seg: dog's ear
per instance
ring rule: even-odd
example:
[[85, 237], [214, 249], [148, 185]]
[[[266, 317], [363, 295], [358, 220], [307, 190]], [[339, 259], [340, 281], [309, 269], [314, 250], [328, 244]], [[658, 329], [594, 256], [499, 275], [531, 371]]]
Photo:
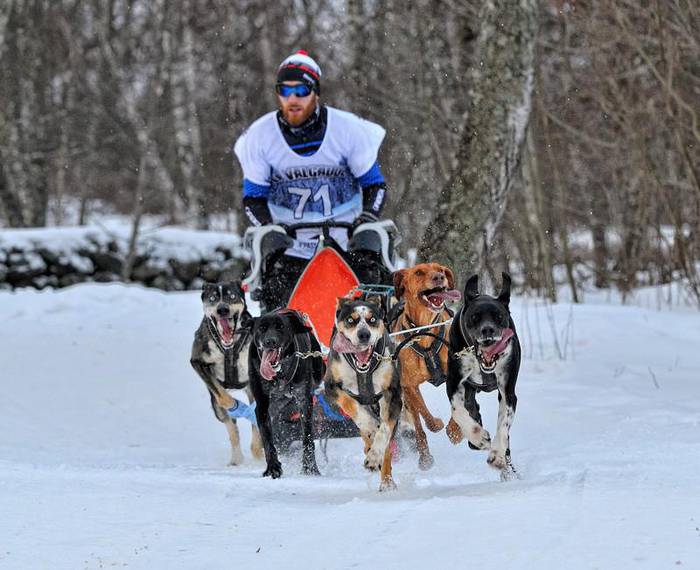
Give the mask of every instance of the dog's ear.
[[336, 313], [340, 311], [345, 304], [350, 300], [346, 297], [337, 297], [336, 304]]
[[238, 295], [242, 298], [244, 299], [245, 297], [245, 293], [243, 289], [242, 284], [240, 280], [236, 280], [231, 283], [233, 288]]
[[503, 282], [502, 286], [501, 291], [498, 296], [498, 301], [507, 307], [510, 301], [511, 285], [511, 278], [508, 273], [502, 272], [502, 276]]
[[478, 285], [478, 274], [474, 274], [476, 275], [471, 276], [466, 283], [464, 291], [464, 297], [466, 302], [470, 302], [479, 296]]
[[291, 312], [289, 316], [292, 324], [292, 329], [294, 334], [298, 334], [311, 333], [312, 329], [308, 326], [306, 324], [303, 318], [299, 313], [295, 312]]
[[448, 284], [448, 289], [453, 290], [455, 286], [454, 275], [451, 269], [446, 266], [442, 266], [444, 272], [447, 278]]
[[208, 282], [204, 282], [202, 286], [202, 291], [201, 296], [202, 300], [205, 300], [211, 293], [216, 291], [217, 287], [216, 284]]
[[399, 301], [405, 293], [405, 288], [403, 284], [405, 278], [407, 274], [407, 269], [402, 269], [394, 272], [393, 276], [394, 294]]

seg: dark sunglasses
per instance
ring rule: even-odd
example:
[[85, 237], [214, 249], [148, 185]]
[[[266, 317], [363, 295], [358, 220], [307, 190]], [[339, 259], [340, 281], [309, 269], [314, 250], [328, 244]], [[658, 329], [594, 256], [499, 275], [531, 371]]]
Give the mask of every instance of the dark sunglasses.
[[308, 85], [304, 83], [298, 84], [293, 86], [280, 83], [275, 86], [277, 92], [282, 98], [287, 98], [293, 94], [300, 98], [309, 96], [313, 89]]

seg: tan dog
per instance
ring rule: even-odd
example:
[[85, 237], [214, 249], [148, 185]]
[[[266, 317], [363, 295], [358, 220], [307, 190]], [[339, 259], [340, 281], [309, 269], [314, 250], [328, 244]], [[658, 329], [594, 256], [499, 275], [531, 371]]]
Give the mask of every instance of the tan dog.
[[[426, 381], [439, 385], [446, 380], [448, 356], [449, 325], [428, 329], [424, 331], [440, 337], [422, 336], [417, 337], [414, 343], [401, 349], [399, 354], [400, 372], [400, 380], [405, 408], [412, 419], [416, 434], [416, 445], [419, 455], [419, 465], [421, 469], [426, 470], [432, 467], [434, 461], [429, 449], [426, 436], [420, 421], [421, 415], [429, 431], [437, 432], [443, 429], [444, 422], [430, 413], [421, 394], [419, 386]], [[446, 321], [452, 317], [445, 307], [446, 300], [458, 300], [462, 295], [454, 289], [454, 277], [451, 269], [436, 263], [424, 263], [394, 273], [394, 284], [395, 296], [405, 303], [403, 311], [393, 327], [394, 332]], [[401, 335], [396, 340], [405, 340], [407, 336]]]

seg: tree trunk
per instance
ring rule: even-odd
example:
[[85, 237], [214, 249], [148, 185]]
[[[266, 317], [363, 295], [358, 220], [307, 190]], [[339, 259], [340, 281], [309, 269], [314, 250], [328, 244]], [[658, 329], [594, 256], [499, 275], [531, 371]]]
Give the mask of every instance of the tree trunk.
[[485, 0], [480, 13], [481, 24], [470, 81], [472, 87], [470, 101], [452, 175], [441, 193], [436, 216], [424, 235], [419, 254], [421, 258], [445, 262], [463, 272], [478, 272], [485, 266], [518, 166], [530, 112], [534, 67], [534, 50], [538, 24], [538, 2], [534, 0]]

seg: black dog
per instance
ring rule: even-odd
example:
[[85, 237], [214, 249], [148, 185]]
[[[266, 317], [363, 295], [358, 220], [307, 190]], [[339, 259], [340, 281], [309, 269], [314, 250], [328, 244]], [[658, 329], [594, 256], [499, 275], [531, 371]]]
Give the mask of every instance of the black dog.
[[[253, 393], [257, 404], [256, 415], [262, 438], [268, 468], [262, 475], [277, 478], [283, 475], [273, 437], [273, 419], [279, 416], [277, 407], [292, 398], [298, 408], [302, 432], [302, 473], [319, 475], [315, 457], [313, 422], [313, 392], [320, 383], [324, 373], [324, 367], [319, 344], [312, 332], [298, 312], [287, 309], [280, 309], [264, 315], [255, 320], [252, 344], [249, 354], [249, 372]], [[317, 356], [308, 356], [313, 352], [318, 352]]]
[[[447, 393], [452, 409], [452, 416], [446, 430], [451, 441], [457, 445], [466, 435], [471, 448], [483, 450], [489, 449], [488, 464], [500, 470], [503, 479], [512, 478], [515, 474], [510, 458], [509, 434], [516, 408], [517, 400], [515, 389], [521, 358], [521, 349], [509, 308], [511, 281], [510, 276], [503, 272], [503, 287], [497, 299], [478, 292], [478, 276], [472, 276], [465, 286], [464, 305], [455, 316], [450, 333]], [[483, 427], [476, 396], [478, 391], [490, 392], [498, 389], [499, 409], [496, 435], [493, 443], [489, 434]]]

